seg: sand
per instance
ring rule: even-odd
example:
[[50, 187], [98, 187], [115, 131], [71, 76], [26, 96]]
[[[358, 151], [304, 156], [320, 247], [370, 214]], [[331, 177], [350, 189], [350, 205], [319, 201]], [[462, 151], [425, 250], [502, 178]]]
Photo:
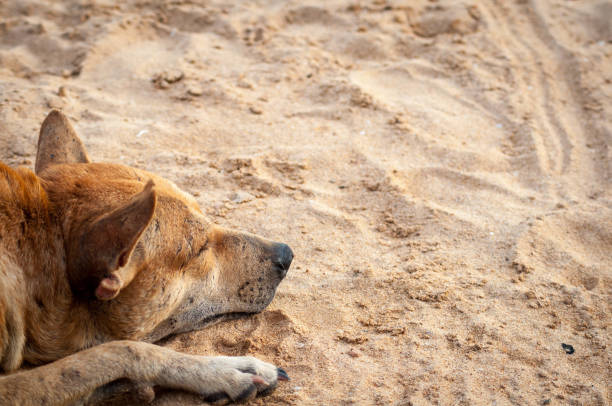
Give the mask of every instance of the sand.
[[[61, 108], [73, 121], [92, 157], [101, 161], [119, 162], [163, 174], [194, 195], [212, 221], [289, 243], [295, 251], [295, 262], [268, 310], [259, 315], [172, 338], [165, 345], [189, 353], [251, 354], [284, 367], [292, 378], [268, 398], [255, 400], [256, 405], [547, 405], [612, 405], [612, 183], [612, 2], [555, 0], [321, 1], [78, 1], [6, 0], [0, 6], [0, 159], [10, 164], [33, 166], [38, 127], [50, 108]], [[159, 396], [155, 405], [200, 404], [196, 397], [172, 393]]]

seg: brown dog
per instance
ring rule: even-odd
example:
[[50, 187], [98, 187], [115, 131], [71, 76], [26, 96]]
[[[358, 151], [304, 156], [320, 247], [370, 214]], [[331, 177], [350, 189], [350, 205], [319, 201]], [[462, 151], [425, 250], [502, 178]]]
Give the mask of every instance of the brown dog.
[[[52, 111], [42, 124], [34, 173], [24, 168], [13, 170], [0, 162], [0, 368], [10, 375], [0, 376], [0, 405], [65, 405], [97, 398], [115, 382], [134, 382], [192, 391], [211, 401], [240, 401], [271, 390], [279, 380], [288, 379], [283, 370], [251, 357], [208, 357], [183, 354], [150, 343], [172, 334], [201, 328], [216, 321], [260, 312], [270, 303], [293, 258], [290, 247], [251, 235], [222, 229], [207, 222], [194, 199], [170, 182], [148, 172], [116, 164], [91, 163], [83, 145], [63, 113]], [[48, 364], [27, 370], [14, 372], [25, 362], [33, 365]]]

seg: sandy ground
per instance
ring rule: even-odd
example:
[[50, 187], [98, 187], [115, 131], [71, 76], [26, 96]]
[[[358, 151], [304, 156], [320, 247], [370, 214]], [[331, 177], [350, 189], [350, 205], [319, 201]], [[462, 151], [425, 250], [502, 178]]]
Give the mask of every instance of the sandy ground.
[[[50, 108], [61, 108], [72, 120], [94, 159], [131, 165], [160, 173], [195, 195], [212, 221], [290, 243], [297, 259], [268, 310], [257, 316], [170, 339], [165, 345], [192, 353], [252, 354], [286, 368], [292, 378], [271, 396], [253, 403], [276, 405], [507, 405], [612, 405], [612, 181], [612, 2], [559, 0], [405, 1], [157, 1], [75, 1], [7, 0], [0, 3], [0, 159], [10, 164], [33, 166], [38, 127]], [[199, 404], [197, 397], [167, 393], [156, 400], [156, 405]], [[573, 346], [574, 354], [567, 354], [561, 343]]]

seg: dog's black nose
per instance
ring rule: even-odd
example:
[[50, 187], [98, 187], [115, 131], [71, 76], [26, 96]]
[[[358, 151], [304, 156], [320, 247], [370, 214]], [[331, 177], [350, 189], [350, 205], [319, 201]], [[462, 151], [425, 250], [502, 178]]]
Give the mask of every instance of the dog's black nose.
[[293, 259], [293, 253], [291, 249], [287, 244], [280, 243], [276, 246], [273, 262], [278, 268], [279, 274], [281, 279], [284, 278], [288, 270]]

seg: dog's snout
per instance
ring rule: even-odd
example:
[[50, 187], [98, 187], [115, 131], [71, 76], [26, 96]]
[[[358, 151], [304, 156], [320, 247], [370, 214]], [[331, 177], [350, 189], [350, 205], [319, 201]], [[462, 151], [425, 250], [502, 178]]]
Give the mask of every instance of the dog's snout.
[[293, 253], [291, 249], [287, 244], [279, 243], [275, 250], [273, 262], [277, 265], [279, 269], [278, 269], [281, 279], [284, 278], [288, 270], [293, 259]]

